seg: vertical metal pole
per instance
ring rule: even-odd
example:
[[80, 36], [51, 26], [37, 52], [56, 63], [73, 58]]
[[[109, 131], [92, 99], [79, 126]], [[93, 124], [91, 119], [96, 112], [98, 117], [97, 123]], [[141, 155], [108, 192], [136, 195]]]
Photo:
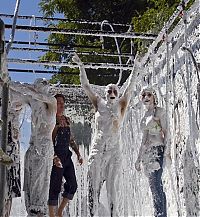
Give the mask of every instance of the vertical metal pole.
[[[9, 97], [8, 83], [4, 82], [2, 88], [2, 111], [1, 118], [3, 122], [2, 128], [1, 131], [1, 148], [4, 150], [2, 151], [6, 151], [7, 143], [7, 131], [8, 107], [8, 95]], [[1, 164], [0, 167], [0, 217], [2, 217], [4, 213], [5, 194], [5, 190], [6, 172], [6, 166]], [[4, 73], [6, 73], [4, 68], [3, 60], [4, 55], [3, 55], [5, 51], [4, 47], [4, 32], [5, 28], [4, 23], [0, 18], [0, 73], [1, 77]]]

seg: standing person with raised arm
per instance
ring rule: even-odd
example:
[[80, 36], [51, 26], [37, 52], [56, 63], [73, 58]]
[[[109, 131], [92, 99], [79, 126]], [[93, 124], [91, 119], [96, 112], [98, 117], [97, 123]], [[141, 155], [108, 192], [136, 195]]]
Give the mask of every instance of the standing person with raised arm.
[[46, 79], [37, 78], [33, 85], [14, 82], [10, 83], [10, 89], [16, 91], [23, 98], [25, 103], [29, 105], [32, 111], [31, 116], [31, 132], [30, 145], [25, 155], [24, 168], [24, 180], [25, 202], [27, 212], [29, 216], [35, 216], [40, 217], [48, 215], [48, 208], [47, 204], [49, 188], [50, 179], [51, 167], [54, 151], [53, 149], [52, 134], [56, 121], [56, 99], [48, 93], [49, 91], [49, 85]]
[[82, 87], [92, 103], [95, 108], [95, 130], [91, 148], [88, 163], [89, 201], [89, 208], [90, 216], [99, 215], [99, 200], [101, 188], [105, 180], [106, 181], [106, 185], [109, 211], [111, 216], [119, 216], [117, 209], [116, 203], [118, 200], [116, 192], [116, 186], [117, 182], [116, 179], [120, 169], [121, 159], [121, 151], [120, 149], [122, 144], [121, 137], [121, 128], [123, 125], [124, 116], [130, 101], [131, 95], [135, 82], [136, 77], [135, 66], [129, 78], [126, 88], [121, 97], [119, 97], [119, 88], [114, 84], [110, 84], [106, 86], [105, 91], [105, 99], [104, 99], [96, 93], [93, 90], [87, 78], [86, 72], [84, 66], [79, 57], [75, 54], [73, 61], [79, 65], [80, 73], [80, 79]]

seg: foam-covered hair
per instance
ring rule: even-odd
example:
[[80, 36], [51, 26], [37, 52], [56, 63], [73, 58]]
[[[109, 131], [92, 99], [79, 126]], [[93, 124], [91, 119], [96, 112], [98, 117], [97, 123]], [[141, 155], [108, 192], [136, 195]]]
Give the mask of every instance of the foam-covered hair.
[[154, 104], [157, 105], [158, 103], [158, 98], [155, 90], [151, 87], [147, 87], [143, 88], [140, 94], [141, 97], [144, 93], [151, 93], [153, 95], [154, 99]]

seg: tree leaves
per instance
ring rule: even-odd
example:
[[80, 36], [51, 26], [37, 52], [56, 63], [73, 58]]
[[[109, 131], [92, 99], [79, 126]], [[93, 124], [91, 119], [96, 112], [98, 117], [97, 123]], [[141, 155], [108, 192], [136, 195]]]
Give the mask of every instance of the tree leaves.
[[[133, 23], [133, 32], [154, 33], [158, 33], [163, 26], [165, 21], [169, 18], [178, 4], [180, 0], [139, 0], [135, 1], [129, 0], [41, 0], [40, 5], [43, 15], [52, 17], [57, 13], [62, 13], [67, 19], [78, 20], [82, 19], [92, 21], [97, 21], [101, 22], [106, 19], [110, 23]], [[104, 38], [104, 42], [100, 37], [53, 34], [47, 39], [50, 43], [61, 43], [65, 45], [63, 48], [63, 53], [57, 54], [50, 52], [46, 53], [42, 58], [51, 61], [55, 60], [59, 61], [70, 61], [69, 55], [64, 55], [68, 48], [70, 50], [74, 49], [78, 52], [105, 52], [117, 54], [116, 44], [114, 38]], [[109, 83], [115, 83], [118, 79], [117, 75], [120, 70], [101, 69], [95, 70], [91, 69], [87, 69], [87, 73], [91, 83], [102, 85], [105, 85]], [[93, 55], [81, 55], [80, 57], [83, 62], [89, 62], [104, 63], [102, 62], [119, 64], [119, 61], [117, 57], [108, 57]], [[57, 25], [58, 28], [101, 30], [101, 25], [82, 24], [71, 22], [64, 23], [60, 21]], [[64, 75], [58, 74], [52, 77], [52, 82], [56, 83], [58, 80], [62, 83], [79, 83], [78, 75]], [[152, 43], [152, 40], [148, 40], [134, 39], [134, 52], [140, 50], [143, 54], [147, 50], [150, 43]], [[120, 45], [121, 52], [130, 53], [131, 49], [130, 44], [130, 39], [117, 39]], [[77, 74], [78, 69], [70, 69], [65, 67], [61, 67], [58, 72], [68, 72]], [[115, 31], [119, 31], [124, 32], [128, 31], [128, 27], [114, 26]], [[123, 72], [123, 80], [126, 79], [130, 72]], [[111, 31], [110, 26], [104, 26], [103, 31]], [[122, 58], [123, 65], [127, 63], [127, 58]], [[99, 46], [99, 48], [88, 48], [92, 45]], [[100, 48], [103, 44], [105, 49]]]

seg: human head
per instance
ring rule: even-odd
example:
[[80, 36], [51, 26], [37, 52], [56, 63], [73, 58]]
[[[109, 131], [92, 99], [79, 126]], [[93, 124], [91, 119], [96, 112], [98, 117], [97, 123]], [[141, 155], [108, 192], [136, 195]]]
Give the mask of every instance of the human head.
[[37, 78], [34, 82], [34, 84], [37, 90], [42, 93], [48, 93], [49, 91], [49, 82], [44, 78]]
[[147, 88], [143, 88], [140, 94], [142, 102], [144, 103], [144, 105], [148, 106], [152, 104], [154, 104], [156, 106], [158, 104], [158, 100], [157, 95], [155, 91], [152, 87], [145, 87]]
[[108, 102], [113, 103], [115, 102], [118, 97], [119, 99], [119, 87], [118, 89], [117, 85], [114, 84], [110, 84], [106, 86], [105, 91], [106, 99]]
[[55, 97], [57, 101], [57, 114], [62, 114], [64, 112], [65, 108], [65, 98], [63, 94], [57, 94], [53, 97]]

